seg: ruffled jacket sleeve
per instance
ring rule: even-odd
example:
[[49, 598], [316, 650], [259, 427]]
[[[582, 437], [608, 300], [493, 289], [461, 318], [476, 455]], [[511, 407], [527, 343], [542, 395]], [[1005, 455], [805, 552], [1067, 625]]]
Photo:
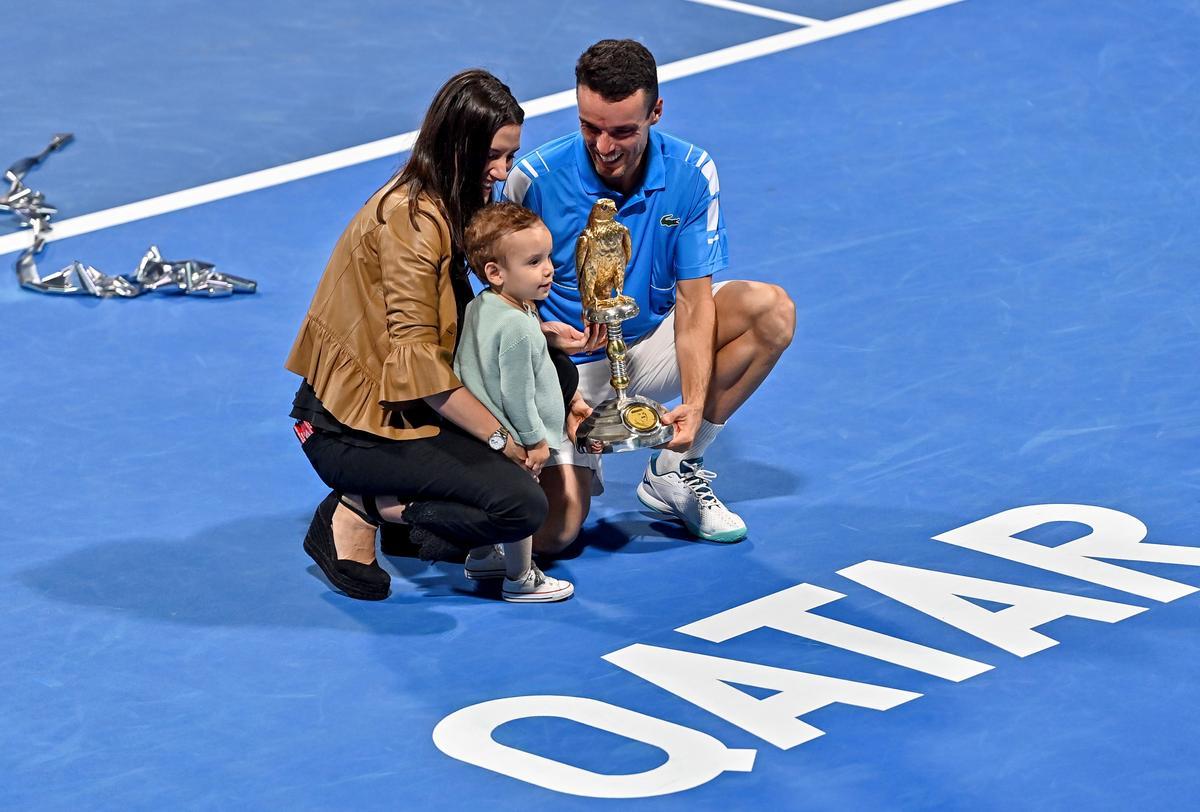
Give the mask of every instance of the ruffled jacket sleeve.
[[440, 306], [442, 285], [450, 285], [447, 271], [451, 258], [450, 234], [442, 221], [419, 212], [411, 219], [408, 206], [397, 206], [379, 227], [378, 252], [390, 349], [383, 366], [380, 401], [385, 408], [396, 408], [412, 401], [463, 386], [453, 370], [453, 342], [442, 341], [443, 334], [454, 331], [454, 323], [448, 324]]

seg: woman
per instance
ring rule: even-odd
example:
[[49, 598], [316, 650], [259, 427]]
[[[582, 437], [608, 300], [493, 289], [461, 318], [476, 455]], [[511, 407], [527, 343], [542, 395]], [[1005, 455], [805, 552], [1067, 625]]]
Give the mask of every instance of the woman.
[[[546, 499], [526, 464], [524, 451], [452, 372], [459, 321], [472, 294], [463, 258], [463, 233], [472, 215], [491, 197], [493, 184], [505, 180], [519, 146], [523, 112], [505, 84], [483, 70], [467, 70], [451, 78], [433, 99], [405, 168], [357, 212], [338, 241], [285, 366], [304, 378], [291, 413], [305, 452], [318, 475], [333, 491], [317, 509], [303, 546], [335, 586], [354, 598], [377, 600], [388, 596], [391, 578], [375, 561], [375, 528], [382, 522], [406, 522], [423, 558], [442, 558], [460, 550], [520, 540], [538, 530], [547, 512]], [[478, 572], [491, 571], [498, 563], [472, 560]]]

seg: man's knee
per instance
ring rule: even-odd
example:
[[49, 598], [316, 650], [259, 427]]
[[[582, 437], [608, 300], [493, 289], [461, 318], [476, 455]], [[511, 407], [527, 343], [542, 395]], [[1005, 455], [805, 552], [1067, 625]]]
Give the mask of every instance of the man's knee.
[[796, 318], [796, 309], [795, 304], [786, 290], [779, 286], [771, 285], [774, 297], [770, 318], [774, 323], [774, 334], [773, 348], [781, 353], [789, 346], [795, 336]]
[[534, 551], [541, 554], [554, 555], [562, 552], [575, 541], [590, 510], [590, 500], [593, 472], [585, 467], [570, 465], [545, 467], [541, 477], [541, 485], [546, 494], [550, 510], [548, 519], [534, 535]]
[[787, 291], [778, 285], [763, 283], [755, 283], [750, 306], [755, 315], [753, 321], [753, 329], [760, 343], [771, 352], [781, 354], [790, 344], [794, 336], [796, 323], [795, 306]]
[[535, 553], [546, 555], [556, 555], [564, 551], [577, 539], [581, 529], [579, 525], [565, 526], [561, 524], [557, 526], [548, 526], [544, 524], [540, 530], [533, 535], [533, 549]]
[[742, 280], [729, 282], [727, 289], [730, 295], [725, 304], [731, 309], [746, 329], [765, 350], [774, 354], [781, 354], [790, 344], [794, 336], [796, 320], [794, 303], [784, 288], [773, 284]]

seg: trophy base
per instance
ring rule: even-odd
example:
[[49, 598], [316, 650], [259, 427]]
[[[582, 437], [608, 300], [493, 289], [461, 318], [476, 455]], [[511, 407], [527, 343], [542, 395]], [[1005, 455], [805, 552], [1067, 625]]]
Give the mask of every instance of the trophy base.
[[576, 449], [582, 453], [615, 453], [654, 447], [666, 443], [673, 437], [674, 431], [672, 427], [661, 422], [666, 410], [659, 404], [643, 396], [633, 395], [623, 399], [613, 398], [602, 402], [581, 424], [577, 432]]

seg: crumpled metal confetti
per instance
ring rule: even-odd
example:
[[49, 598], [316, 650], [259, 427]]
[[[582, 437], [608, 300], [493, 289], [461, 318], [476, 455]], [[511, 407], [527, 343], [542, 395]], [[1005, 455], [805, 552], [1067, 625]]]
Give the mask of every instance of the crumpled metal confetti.
[[256, 282], [240, 277], [215, 271], [213, 264], [196, 260], [164, 260], [157, 246], [152, 245], [143, 257], [133, 278], [143, 292], [157, 292], [166, 294], [189, 295], [227, 296], [236, 293], [253, 293], [256, 289]]
[[56, 134], [42, 153], [19, 160], [7, 169], [3, 178], [9, 183], [9, 190], [0, 197], [0, 212], [12, 213], [24, 228], [30, 228], [33, 233], [32, 245], [19, 255], [15, 266], [21, 287], [43, 293], [129, 298], [152, 292], [173, 295], [221, 297], [239, 293], [255, 293], [257, 284], [252, 280], [215, 271], [213, 264], [196, 260], [164, 260], [157, 246], [152, 245], [142, 258], [134, 274], [111, 276], [77, 260], [57, 272], [41, 277], [38, 270], [35, 257], [43, 250], [56, 208], [46, 203], [43, 193], [31, 189], [23, 183], [25, 175], [49, 156], [73, 140], [73, 134]]

